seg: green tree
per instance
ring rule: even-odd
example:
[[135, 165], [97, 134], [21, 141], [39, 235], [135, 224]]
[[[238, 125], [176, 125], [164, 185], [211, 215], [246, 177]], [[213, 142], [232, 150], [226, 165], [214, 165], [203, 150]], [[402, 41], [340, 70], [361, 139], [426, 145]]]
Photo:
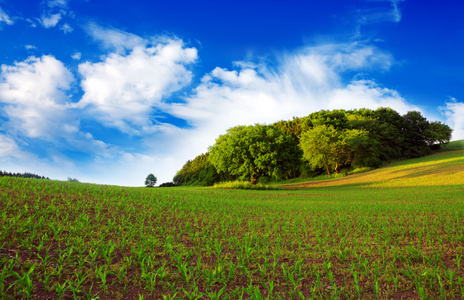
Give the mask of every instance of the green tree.
[[239, 126], [229, 129], [227, 133], [218, 137], [215, 144], [209, 148], [210, 155], [209, 159], [218, 172], [227, 173], [237, 177], [242, 180], [250, 180], [254, 185], [260, 176], [267, 176], [276, 179], [288, 179], [296, 176], [300, 163], [301, 151], [298, 146], [292, 138], [284, 134], [277, 128], [273, 126], [257, 124], [253, 126]]
[[431, 122], [428, 127], [425, 131], [424, 133], [426, 141], [427, 144], [431, 147], [437, 145], [439, 149], [442, 145], [444, 145], [448, 144], [451, 138], [452, 134], [452, 129], [448, 126], [438, 121], [434, 122]]
[[192, 186], [212, 186], [215, 182], [219, 182], [221, 178], [214, 167], [208, 159], [209, 153], [207, 153], [199, 155], [193, 160], [188, 160], [184, 165], [181, 170], [177, 172], [172, 181], [177, 185]]
[[145, 181], [145, 185], [148, 187], [154, 187], [155, 183], [156, 185], [157, 179], [152, 173], [148, 175]]
[[366, 158], [375, 158], [375, 151], [368, 145], [371, 143], [367, 131], [353, 129], [337, 130], [333, 125], [319, 125], [303, 133], [301, 137], [301, 142], [300, 146], [303, 151], [303, 157], [308, 163], [312, 169], [324, 168], [329, 176], [334, 172], [338, 173], [341, 168], [345, 166], [349, 166], [354, 163], [362, 164]]

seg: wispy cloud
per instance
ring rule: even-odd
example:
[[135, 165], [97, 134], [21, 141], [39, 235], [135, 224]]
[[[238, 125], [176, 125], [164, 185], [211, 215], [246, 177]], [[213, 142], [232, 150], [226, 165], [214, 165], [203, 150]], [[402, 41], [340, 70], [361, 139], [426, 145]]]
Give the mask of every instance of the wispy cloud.
[[402, 17], [401, 11], [398, 4], [405, 0], [367, 0], [368, 3], [371, 3], [372, 6], [356, 10], [356, 20], [357, 26], [356, 31], [359, 36], [363, 26], [379, 23], [397, 23], [401, 21]]
[[46, 5], [50, 8], [57, 8], [66, 9], [68, 8], [69, 0], [48, 0], [47, 2], [46, 0]]
[[[68, 0], [49, 0], [43, 2], [44, 9], [43, 9], [41, 17], [38, 21], [43, 27], [48, 28], [52, 28], [58, 25], [58, 24], [68, 13]], [[72, 31], [72, 28], [67, 24], [65, 24], [60, 28], [63, 32], [68, 33]]]
[[82, 56], [82, 53], [81, 52], [77, 52], [75, 53], [70, 57], [75, 60], [80, 60]]
[[63, 24], [60, 28], [60, 30], [62, 30], [65, 34], [73, 32], [73, 28], [68, 24], [67, 23]]
[[145, 46], [147, 43], [147, 41], [141, 37], [134, 34], [130, 33], [120, 30], [112, 28], [106, 28], [99, 25], [95, 23], [88, 23], [84, 28], [89, 35], [106, 50], [112, 51], [120, 54], [124, 54], [127, 50], [131, 51], [133, 49], [137, 46]]
[[61, 13], [55, 13], [57, 14], [42, 15], [40, 22], [44, 28], [51, 28], [56, 26], [62, 17]]
[[2, 23], [9, 25], [15, 24], [14, 23], [12, 16], [11, 18], [0, 6], [0, 30], [1, 28]]
[[[182, 166], [184, 162], [207, 150], [208, 146], [214, 144], [215, 139], [229, 128], [238, 125], [247, 125], [257, 123], [271, 123], [281, 120], [288, 120], [295, 116], [301, 117], [322, 109], [345, 109], [390, 107], [402, 113], [420, 108], [407, 102], [398, 92], [381, 86], [366, 75], [360, 77], [355, 74], [362, 73], [367, 74], [371, 71], [387, 71], [395, 61], [389, 53], [372, 46], [356, 43], [344, 43], [302, 48], [298, 51], [277, 57], [278, 65], [270, 68], [268, 64], [255, 64], [248, 62], [236, 63], [234, 69], [217, 68], [203, 77], [200, 85], [195, 88], [191, 96], [184, 98], [185, 103], [171, 104], [165, 108], [172, 115], [187, 120], [191, 128], [181, 128], [171, 137], [165, 137], [172, 139], [171, 149], [175, 149], [171, 156], [179, 161], [170, 170], [171, 175]], [[346, 81], [346, 74], [353, 74], [351, 80]]]
[[390, 0], [391, 4], [393, 8], [393, 9], [392, 13], [394, 22], [400, 22], [402, 17], [400, 9], [399, 10], [398, 5], [399, 3], [405, 1], [403, 0]]
[[25, 48], [27, 50], [37, 50], [37, 47], [33, 45], [26, 45]]

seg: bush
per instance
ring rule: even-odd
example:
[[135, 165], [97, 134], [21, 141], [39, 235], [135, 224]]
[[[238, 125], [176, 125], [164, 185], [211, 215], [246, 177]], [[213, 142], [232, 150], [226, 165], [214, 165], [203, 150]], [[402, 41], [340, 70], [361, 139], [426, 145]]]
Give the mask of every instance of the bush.
[[165, 182], [167, 183], [163, 183], [158, 186], [160, 187], [173, 187], [177, 186], [175, 183], [171, 182]]
[[237, 189], [258, 190], [278, 190], [282, 189], [280, 187], [272, 186], [265, 185], [260, 183], [254, 184], [250, 182], [246, 181], [227, 181], [229, 182], [225, 182], [215, 183], [213, 187], [216, 188]]

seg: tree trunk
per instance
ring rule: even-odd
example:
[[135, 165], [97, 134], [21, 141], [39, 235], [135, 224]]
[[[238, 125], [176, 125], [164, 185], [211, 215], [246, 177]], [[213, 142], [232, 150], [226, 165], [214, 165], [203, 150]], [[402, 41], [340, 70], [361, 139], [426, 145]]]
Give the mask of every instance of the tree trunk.
[[257, 182], [257, 180], [259, 176], [258, 174], [254, 174], [254, 172], [251, 176], [251, 184], [255, 185]]
[[326, 163], [326, 169], [329, 177], [330, 176], [331, 176], [330, 170], [328, 165]]

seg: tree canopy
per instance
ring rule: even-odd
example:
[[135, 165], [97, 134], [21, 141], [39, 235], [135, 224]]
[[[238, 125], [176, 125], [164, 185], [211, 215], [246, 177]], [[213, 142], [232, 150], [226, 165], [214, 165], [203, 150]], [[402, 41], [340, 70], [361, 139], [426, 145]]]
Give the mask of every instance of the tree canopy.
[[176, 175], [173, 180], [176, 185], [211, 185], [216, 182], [227, 180], [248, 180], [254, 183], [260, 180], [268, 179], [276, 181], [302, 176], [311, 176], [326, 172], [330, 174], [341, 170], [362, 167], [377, 167], [390, 160], [423, 156], [439, 149], [450, 141], [452, 132], [450, 127], [438, 121], [430, 122], [418, 111], [411, 111], [403, 115], [389, 108], [379, 108], [375, 110], [366, 109], [348, 110], [323, 110], [286, 121], [282, 120], [270, 125], [257, 124], [248, 126], [238, 126], [231, 128], [217, 138], [215, 144], [209, 147], [209, 152], [196, 157], [193, 161], [189, 160]]
[[154, 187], [155, 183], [156, 185], [157, 179], [151, 172], [147, 177], [145, 181], [145, 185], [148, 187]]
[[229, 129], [227, 133], [218, 137], [215, 144], [209, 148], [210, 156], [210, 161], [219, 172], [227, 173], [238, 176], [240, 180], [249, 180], [254, 184], [260, 176], [267, 176], [272, 178], [285, 179], [295, 176], [298, 170], [300, 162], [301, 152], [298, 146], [292, 138], [284, 134], [277, 128], [273, 126], [257, 124], [252, 126], [239, 126]]

